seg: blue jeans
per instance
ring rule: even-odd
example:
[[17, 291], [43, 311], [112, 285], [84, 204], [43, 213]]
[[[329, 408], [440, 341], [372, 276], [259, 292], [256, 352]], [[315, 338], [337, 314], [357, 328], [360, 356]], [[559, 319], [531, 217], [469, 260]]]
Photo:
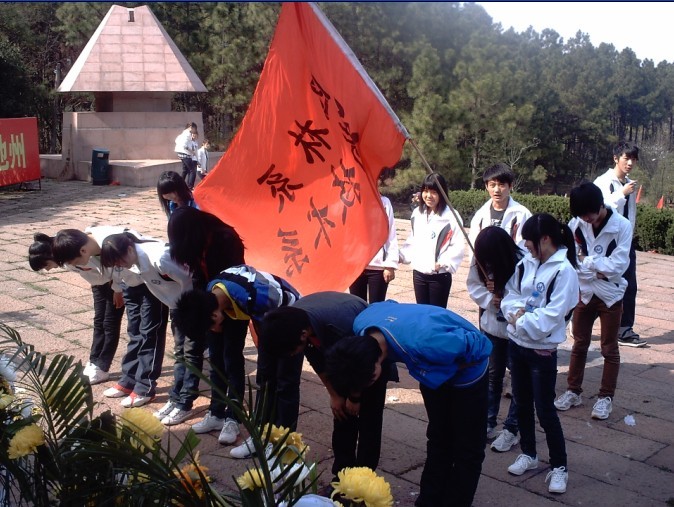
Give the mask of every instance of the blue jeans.
[[427, 456], [420, 483], [420, 494], [415, 503], [415, 507], [470, 507], [479, 481], [483, 462], [485, 457], [488, 379], [486, 374], [473, 385], [463, 388], [458, 388], [445, 384], [434, 390], [420, 384], [420, 389], [428, 416], [427, 439]]
[[120, 386], [133, 390], [138, 396], [154, 396], [157, 380], [161, 373], [165, 348], [166, 332], [168, 321], [168, 308], [151, 293], [144, 283], [138, 286], [126, 288], [123, 292], [127, 315], [129, 341], [126, 352], [122, 360], [122, 376], [119, 382]]
[[[509, 340], [482, 332], [489, 338], [493, 345], [492, 352], [489, 359], [489, 382], [488, 405], [488, 413], [487, 426], [494, 429], [497, 425], [497, 418], [499, 411], [501, 398], [503, 390], [503, 380], [505, 373], [506, 366], [509, 366], [509, 355], [508, 350], [509, 344]], [[511, 398], [508, 413], [504, 422], [504, 428], [515, 435], [518, 433], [517, 414], [517, 407], [514, 398]]]
[[567, 467], [567, 457], [563, 432], [554, 403], [557, 372], [557, 350], [536, 350], [522, 347], [510, 340], [509, 346], [513, 395], [517, 405], [517, 413], [521, 438], [520, 443], [522, 453], [532, 457], [537, 457], [535, 433], [535, 413], [545, 433], [549, 452], [550, 464], [552, 468]]
[[[173, 384], [169, 393], [169, 399], [176, 404], [177, 407], [183, 410], [191, 410], [194, 402], [199, 394], [199, 384], [200, 380], [198, 375], [186, 366], [188, 363], [201, 372], [203, 365], [205, 345], [205, 340], [200, 341], [196, 341], [182, 333], [177, 327], [172, 320], [171, 327], [174, 338], [174, 349], [175, 363], [173, 371]], [[174, 309], [169, 312], [173, 316]]]

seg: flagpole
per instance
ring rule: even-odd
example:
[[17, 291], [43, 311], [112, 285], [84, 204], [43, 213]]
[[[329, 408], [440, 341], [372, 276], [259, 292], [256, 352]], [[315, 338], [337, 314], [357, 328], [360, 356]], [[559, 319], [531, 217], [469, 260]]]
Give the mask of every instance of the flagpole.
[[408, 141], [420, 157], [429, 175], [430, 175], [434, 178], [436, 186], [450, 209], [460, 227], [459, 227], [465, 238], [472, 252], [476, 264], [486, 279], [488, 279], [488, 274], [484, 267], [480, 264], [475, 255], [475, 249], [463, 227], [461, 226], [462, 220], [455, 209], [451, 204], [448, 196], [440, 184], [435, 173], [417, 145], [413, 138], [409, 137]]

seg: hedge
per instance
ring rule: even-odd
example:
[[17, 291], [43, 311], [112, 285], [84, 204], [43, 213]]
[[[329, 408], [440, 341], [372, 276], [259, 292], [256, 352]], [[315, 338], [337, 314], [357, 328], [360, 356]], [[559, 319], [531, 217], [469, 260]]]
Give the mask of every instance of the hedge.
[[[649, 205], [637, 204], [637, 224], [635, 235], [637, 242], [637, 249], [643, 251], [654, 251], [661, 254], [674, 255], [674, 209], [657, 209]], [[533, 213], [548, 213], [554, 216], [563, 223], [567, 223], [571, 218], [569, 207], [568, 198], [554, 195], [541, 196], [533, 194], [513, 194], [514, 198]], [[464, 224], [468, 226], [475, 212], [485, 203], [488, 196], [485, 190], [449, 191], [449, 197], [452, 204], [464, 220]]]

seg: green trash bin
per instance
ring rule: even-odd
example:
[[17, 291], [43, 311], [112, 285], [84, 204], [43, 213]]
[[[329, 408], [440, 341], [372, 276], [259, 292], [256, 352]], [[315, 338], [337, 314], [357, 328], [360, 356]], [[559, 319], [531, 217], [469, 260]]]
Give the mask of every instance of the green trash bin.
[[93, 185], [109, 185], [111, 180], [110, 175], [109, 154], [109, 150], [97, 148], [93, 148], [92, 155], [91, 176]]

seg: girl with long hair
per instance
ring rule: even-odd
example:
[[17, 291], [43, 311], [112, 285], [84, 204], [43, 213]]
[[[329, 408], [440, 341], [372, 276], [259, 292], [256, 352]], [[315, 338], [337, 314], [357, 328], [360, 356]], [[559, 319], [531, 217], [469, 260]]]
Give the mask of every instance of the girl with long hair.
[[402, 263], [411, 264], [413, 269], [413, 280], [416, 302], [422, 304], [430, 304], [446, 308], [452, 282], [452, 274], [456, 272], [463, 258], [464, 252], [464, 234], [458, 229], [464, 225], [458, 222], [451, 211], [440, 190], [448, 191], [447, 183], [442, 175], [435, 173], [426, 176], [422, 184], [421, 199], [418, 207], [412, 212], [410, 234], [400, 250], [400, 259]]
[[527, 471], [538, 468], [538, 458], [536, 450], [535, 419], [536, 414], [546, 435], [551, 469], [545, 479], [550, 481], [549, 491], [553, 493], [565, 493], [568, 481], [567, 457], [564, 436], [554, 403], [557, 372], [557, 346], [566, 340], [566, 324], [579, 300], [579, 284], [576, 272], [576, 252], [574, 238], [568, 226], [559, 222], [549, 214], [535, 214], [523, 224], [522, 235], [528, 253], [518, 264], [513, 275], [506, 285], [506, 294], [501, 303], [501, 309], [508, 322], [509, 346], [513, 395], [517, 406], [521, 453], [508, 469], [511, 474], [520, 476]]
[[470, 267], [466, 283], [469, 295], [479, 307], [479, 322], [481, 331], [489, 338], [493, 346], [489, 362], [489, 379], [487, 439], [497, 438], [491, 445], [492, 450], [499, 452], [506, 452], [519, 441], [515, 400], [511, 400], [503, 431], [497, 437], [496, 432], [497, 420], [503, 388], [503, 381], [508, 360], [508, 344], [507, 323], [501, 311], [501, 302], [505, 294], [505, 286], [513, 274], [517, 265], [524, 253], [516, 244], [508, 232], [498, 226], [490, 226], [481, 230], [474, 243], [475, 254]]
[[186, 206], [197, 207], [192, 194], [184, 179], [177, 173], [173, 171], [166, 171], [161, 174], [157, 183], [157, 195], [163, 210], [168, 218], [178, 207]]

